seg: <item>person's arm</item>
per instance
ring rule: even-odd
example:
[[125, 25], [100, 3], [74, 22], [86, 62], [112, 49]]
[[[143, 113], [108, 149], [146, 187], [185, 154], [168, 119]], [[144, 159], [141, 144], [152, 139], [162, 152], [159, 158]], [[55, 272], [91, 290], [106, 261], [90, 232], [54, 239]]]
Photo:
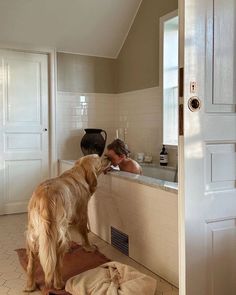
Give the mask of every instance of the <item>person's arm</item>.
[[115, 171], [119, 171], [119, 169], [120, 171], [119, 166], [115, 166], [111, 165], [110, 166], [106, 168], [103, 172], [105, 174], [109, 173], [107, 172]]

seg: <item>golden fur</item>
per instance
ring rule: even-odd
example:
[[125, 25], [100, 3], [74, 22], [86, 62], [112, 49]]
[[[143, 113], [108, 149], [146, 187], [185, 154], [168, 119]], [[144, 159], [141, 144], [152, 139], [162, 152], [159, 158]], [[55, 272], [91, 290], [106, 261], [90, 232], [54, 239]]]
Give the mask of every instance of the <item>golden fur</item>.
[[35, 267], [35, 258], [38, 256], [45, 275], [45, 284], [47, 288], [53, 287], [60, 290], [64, 285], [61, 275], [62, 260], [68, 247], [69, 235], [69, 224], [75, 225], [81, 235], [83, 247], [88, 251], [93, 249], [88, 240], [88, 217], [87, 213], [88, 201], [96, 189], [98, 176], [108, 164], [106, 159], [102, 160], [96, 154], [83, 157], [77, 161], [72, 169], [66, 171], [58, 177], [44, 181], [35, 190], [29, 202], [28, 209], [28, 226], [26, 236], [28, 258], [27, 275], [27, 285], [25, 291], [32, 291], [36, 288], [34, 275]]

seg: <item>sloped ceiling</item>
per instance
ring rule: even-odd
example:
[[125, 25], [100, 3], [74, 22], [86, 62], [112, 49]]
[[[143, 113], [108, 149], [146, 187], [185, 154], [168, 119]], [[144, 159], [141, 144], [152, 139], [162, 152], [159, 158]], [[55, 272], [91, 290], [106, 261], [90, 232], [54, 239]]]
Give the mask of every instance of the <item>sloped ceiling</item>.
[[142, 0], [0, 0], [0, 44], [27, 46], [53, 47], [61, 51], [97, 56], [109, 57], [113, 58], [117, 56], [122, 46], [134, 19]]

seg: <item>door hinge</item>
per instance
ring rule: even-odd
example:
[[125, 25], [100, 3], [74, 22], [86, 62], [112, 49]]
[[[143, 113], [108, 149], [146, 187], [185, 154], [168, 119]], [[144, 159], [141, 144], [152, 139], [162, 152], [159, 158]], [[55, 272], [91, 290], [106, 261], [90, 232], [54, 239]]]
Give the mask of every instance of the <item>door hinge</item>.
[[179, 69], [179, 115], [178, 113], [179, 122], [178, 126], [179, 132], [179, 136], [185, 135], [184, 134], [184, 116], [183, 109], [184, 111], [183, 105], [184, 87], [184, 69], [185, 68], [181, 67]]
[[184, 93], [184, 68], [182, 67], [180, 68], [179, 69], [179, 97], [183, 97]]
[[179, 136], [185, 135], [184, 134], [184, 124], [183, 120], [184, 122], [183, 111], [183, 104], [179, 104]]

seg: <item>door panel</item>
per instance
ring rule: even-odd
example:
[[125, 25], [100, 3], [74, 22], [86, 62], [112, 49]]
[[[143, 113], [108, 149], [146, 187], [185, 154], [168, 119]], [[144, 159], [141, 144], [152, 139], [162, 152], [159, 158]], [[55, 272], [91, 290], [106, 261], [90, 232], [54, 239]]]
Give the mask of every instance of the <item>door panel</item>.
[[235, 36], [236, 32], [235, 23], [235, 0], [227, 0], [227, 5], [221, 0], [216, 0], [211, 4], [211, 8], [213, 12], [213, 19], [212, 26], [213, 34], [213, 54], [214, 80], [214, 85], [213, 92], [214, 90], [213, 101], [214, 104], [236, 104], [235, 79], [236, 77], [234, 72], [235, 68], [235, 53], [234, 53], [236, 42]]
[[48, 177], [48, 72], [48, 66], [47, 55], [42, 54], [26, 53], [7, 50], [0, 50], [0, 133], [0, 152], [1, 156], [0, 160], [1, 170], [0, 180], [2, 184], [0, 214], [8, 213], [25, 212], [26, 210], [28, 201], [36, 184]]
[[[183, 51], [184, 59], [184, 136], [183, 141], [184, 146], [181, 156], [184, 160], [184, 173], [180, 183], [182, 182], [184, 194], [181, 200], [180, 215], [185, 214], [184, 226], [185, 234], [185, 286], [180, 286], [180, 293], [190, 295], [231, 295], [236, 294], [235, 274], [236, 256], [235, 252], [236, 246], [236, 93], [235, 89], [236, 81], [236, 9], [236, 0], [180, 0], [184, 9], [184, 36], [185, 46]], [[197, 96], [201, 102], [201, 108], [193, 113], [188, 107], [188, 100], [193, 96]], [[191, 93], [190, 86], [192, 82], [196, 83], [195, 93]]]
[[21, 134], [11, 132], [13, 133], [5, 133], [4, 136], [4, 151], [7, 152], [14, 152], [19, 151], [17, 152], [23, 151], [34, 152], [38, 152], [42, 151], [42, 134], [38, 133], [24, 133], [22, 132]]
[[235, 23], [236, 7], [235, 0], [227, 0], [227, 6], [223, 0], [208, 0], [206, 7], [207, 22], [206, 23], [206, 51], [207, 55], [206, 62], [206, 86], [207, 104], [206, 110], [210, 112], [218, 111], [221, 112], [235, 112], [236, 96], [236, 72], [235, 74], [236, 64], [235, 52], [236, 44], [236, 27]]
[[236, 148], [235, 144], [206, 144], [206, 191], [218, 190], [227, 189], [235, 189], [236, 169]]
[[208, 255], [209, 283], [211, 283], [210, 291], [209, 295], [225, 295], [223, 294], [231, 295], [235, 295], [236, 285], [235, 275], [236, 271], [236, 253], [235, 249], [236, 237], [236, 219], [234, 218], [227, 220], [221, 220], [209, 222], [207, 224]]
[[41, 179], [42, 171], [42, 160], [25, 160], [21, 159], [16, 161], [5, 161], [5, 175], [4, 180], [5, 184], [4, 189], [5, 189], [4, 193], [5, 199], [4, 201], [5, 205], [5, 213], [13, 213], [17, 207], [24, 211], [28, 203], [29, 198], [31, 195], [35, 187]]
[[17, 124], [27, 125], [29, 122], [35, 125], [39, 125], [43, 122], [40, 122], [40, 98], [41, 100], [40, 91], [40, 62], [37, 62], [21, 58], [17, 60], [13, 59], [5, 59], [5, 88], [4, 95], [6, 120], [6, 124], [10, 124], [12, 125]]

